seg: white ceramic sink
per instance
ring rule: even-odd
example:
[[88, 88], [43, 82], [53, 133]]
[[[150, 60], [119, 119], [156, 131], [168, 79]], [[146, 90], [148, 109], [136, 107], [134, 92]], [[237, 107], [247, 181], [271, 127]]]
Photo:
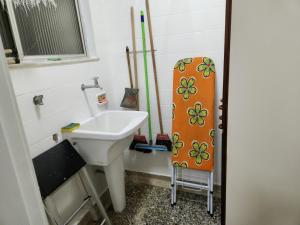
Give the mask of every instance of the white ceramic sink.
[[78, 145], [80, 154], [81, 154], [88, 164], [93, 165], [103, 166], [114, 209], [116, 212], [120, 212], [124, 209], [126, 204], [125, 199], [124, 165], [123, 156], [124, 150], [128, 149], [135, 133], [146, 121], [148, 114], [147, 112], [137, 111], [105, 111], [83, 122], [82, 121], [80, 128], [70, 133], [66, 134], [66, 138], [71, 138]]
[[76, 130], [72, 133], [72, 136], [79, 138], [97, 139], [104, 140], [119, 140], [127, 137], [135, 132], [144, 122], [147, 118], [147, 112], [137, 111], [106, 111], [99, 114], [95, 117], [89, 119], [81, 124], [80, 128]]

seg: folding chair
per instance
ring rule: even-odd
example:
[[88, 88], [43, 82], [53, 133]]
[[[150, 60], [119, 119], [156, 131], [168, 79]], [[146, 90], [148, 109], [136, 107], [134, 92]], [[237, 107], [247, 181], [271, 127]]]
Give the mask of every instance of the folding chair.
[[[66, 140], [33, 159], [34, 168], [36, 172], [37, 178], [44, 204], [46, 213], [49, 219], [53, 225], [65, 225], [69, 224], [79, 211], [89, 203], [91, 204], [95, 202], [104, 220], [98, 222], [99, 224], [104, 225], [104, 224], [111, 225], [110, 220], [107, 215], [104, 207], [98, 197], [97, 192], [85, 167], [86, 163], [69, 142]], [[86, 197], [81, 204], [71, 215], [68, 219], [62, 219], [55, 205], [50, 196], [53, 193], [63, 184], [72, 177], [74, 177], [79, 175], [79, 179], [86, 193]]]
[[[173, 207], [176, 203], [176, 197], [177, 185], [182, 185], [190, 188], [207, 190], [207, 210], [210, 215], [213, 215], [213, 181], [214, 159], [214, 138], [215, 134], [214, 127], [215, 84], [215, 66], [213, 60], [207, 57], [198, 57], [196, 58], [186, 58], [178, 61], [174, 67], [173, 82], [173, 88], [172, 139], [173, 145], [172, 150], [173, 154], [172, 157], [171, 204]], [[196, 183], [177, 179], [178, 168], [204, 171], [208, 174], [207, 184]]]

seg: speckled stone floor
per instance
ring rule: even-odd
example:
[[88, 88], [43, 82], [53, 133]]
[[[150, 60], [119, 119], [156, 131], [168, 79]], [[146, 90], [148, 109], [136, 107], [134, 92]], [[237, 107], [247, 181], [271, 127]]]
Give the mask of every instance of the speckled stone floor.
[[114, 225], [220, 225], [220, 199], [216, 198], [214, 200], [215, 208], [215, 212], [213, 217], [207, 214], [206, 200], [206, 196], [198, 195], [186, 192], [178, 191], [177, 196], [177, 205], [172, 208], [170, 205], [170, 189], [144, 184], [140, 184], [129, 182], [126, 183], [126, 195], [127, 205], [125, 210], [121, 213], [115, 213], [113, 209], [109, 209], [108, 214]]

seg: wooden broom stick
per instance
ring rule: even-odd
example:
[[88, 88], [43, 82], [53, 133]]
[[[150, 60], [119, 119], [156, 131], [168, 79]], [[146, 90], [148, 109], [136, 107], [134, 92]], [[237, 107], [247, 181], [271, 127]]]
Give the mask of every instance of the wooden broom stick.
[[135, 84], [135, 88], [139, 89], [138, 88], [138, 76], [137, 61], [137, 57], [136, 44], [136, 40], [135, 35], [136, 37], [135, 30], [134, 13], [134, 9], [135, 8], [131, 7], [131, 20], [132, 36], [132, 40], [133, 52], [134, 64], [134, 68]]
[[163, 128], [162, 119], [160, 99], [158, 83], [157, 72], [156, 63], [154, 46], [152, 28], [151, 17], [150, 13], [149, 0], [146, 0], [146, 4], [147, 18], [149, 31], [150, 39], [151, 51], [153, 66], [154, 77], [156, 93], [157, 103], [158, 112], [160, 129], [161, 134], [165, 133], [164, 132]]
[[[135, 8], [131, 7], [131, 21], [132, 39], [133, 52], [134, 66], [134, 70], [135, 84], [135, 88], [137, 89], [139, 88], [138, 81], [138, 76], [137, 59], [136, 41], [135, 27], [134, 14], [134, 9]], [[139, 93], [137, 96], [137, 111], [139, 111]], [[139, 129], [138, 132], [139, 136], [141, 133], [141, 129]]]
[[132, 76], [131, 65], [130, 60], [129, 49], [127, 45], [126, 48], [126, 53], [128, 68], [129, 75], [130, 85], [131, 90], [133, 87], [133, 81]]

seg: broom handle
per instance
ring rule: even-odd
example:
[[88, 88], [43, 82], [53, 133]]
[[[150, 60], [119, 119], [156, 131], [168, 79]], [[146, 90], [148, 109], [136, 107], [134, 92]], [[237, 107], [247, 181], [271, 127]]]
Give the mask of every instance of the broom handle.
[[[134, 7], [131, 7], [131, 22], [132, 40], [133, 52], [134, 68], [135, 84], [135, 88], [137, 89], [139, 88], [138, 81], [138, 76], [137, 59], [136, 42], [135, 26], [134, 13]], [[139, 93], [137, 96], [137, 111], [139, 111]], [[138, 130], [138, 135], [141, 135], [141, 129]]]
[[131, 20], [132, 36], [132, 41], [133, 51], [134, 67], [135, 84], [135, 88], [139, 89], [138, 88], [138, 74], [137, 63], [137, 59], [136, 42], [135, 31], [134, 14], [134, 9], [135, 8], [131, 7]]
[[148, 24], [149, 32], [150, 39], [151, 51], [153, 66], [154, 77], [156, 93], [157, 103], [158, 112], [160, 131], [162, 135], [164, 132], [162, 120], [161, 107], [159, 89], [158, 84], [157, 71], [155, 55], [153, 37], [152, 28], [151, 17], [150, 13], [149, 0], [146, 0], [146, 8]]
[[126, 52], [127, 60], [128, 68], [130, 83], [130, 87], [133, 88], [133, 81], [132, 76], [131, 65], [130, 61], [129, 48], [130, 47], [126, 46]]
[[148, 72], [147, 60], [146, 43], [146, 39], [144, 21], [144, 13], [145, 12], [141, 11], [141, 20], [142, 36], [143, 48], [143, 52], [145, 75], [146, 93], [147, 106], [148, 118], [148, 125], [149, 139], [149, 143], [152, 144], [152, 134], [151, 119], [151, 115], [150, 100], [149, 89]]

